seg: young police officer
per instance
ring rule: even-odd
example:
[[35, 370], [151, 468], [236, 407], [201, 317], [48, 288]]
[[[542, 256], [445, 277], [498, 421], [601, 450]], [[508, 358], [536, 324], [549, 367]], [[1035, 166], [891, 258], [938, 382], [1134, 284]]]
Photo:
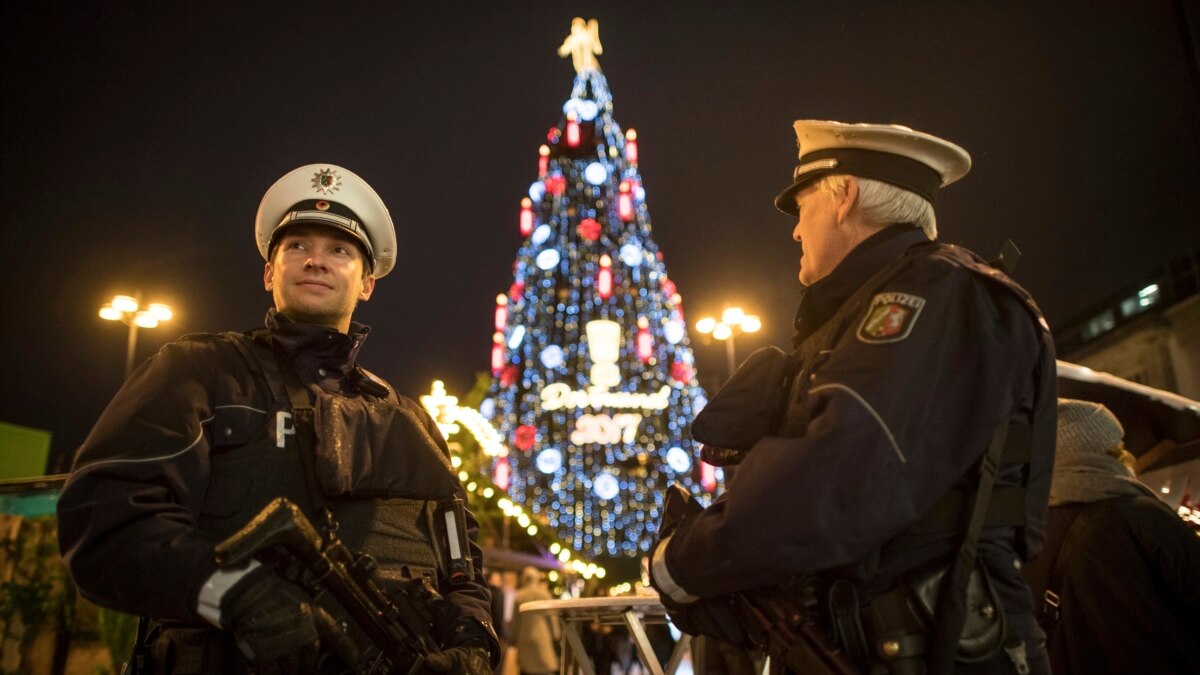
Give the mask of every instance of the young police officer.
[[[709, 508], [666, 532], [652, 559], [653, 580], [673, 616], [687, 628], [738, 643], [766, 640], [777, 667], [815, 662], [778, 630], [762, 637], [763, 628], [736, 598], [778, 599], [783, 586], [804, 591], [791, 606], [816, 609], [816, 620], [853, 668], [866, 672], [1046, 672], [1045, 655], [1020, 566], [1039, 549], [1053, 455], [1055, 390], [1053, 350], [1045, 323], [1028, 294], [1004, 274], [965, 249], [938, 243], [932, 203], [938, 190], [967, 174], [971, 158], [958, 145], [903, 127], [799, 120], [794, 124], [800, 153], [792, 185], [776, 198], [776, 207], [797, 218], [792, 237], [802, 246], [799, 277], [804, 289], [796, 320], [794, 375], [779, 427], [745, 451], [733, 488]], [[786, 583], [801, 574], [816, 574], [812, 583]], [[708, 406], [717, 415], [720, 392]]]
[[327, 652], [332, 637], [308, 594], [259, 561], [235, 569], [218, 569], [213, 547], [246, 525], [263, 507], [281, 495], [298, 504], [320, 530], [333, 530], [349, 550], [370, 553], [378, 563], [381, 584], [392, 589], [404, 578], [429, 577], [448, 602], [434, 617], [431, 630], [445, 652], [426, 663], [426, 671], [484, 675], [498, 656], [473, 519], [466, 515], [475, 576], [450, 582], [446, 554], [434, 520], [436, 503], [462, 494], [440, 433], [426, 411], [356, 365], [369, 328], [351, 321], [352, 312], [394, 266], [397, 244], [391, 217], [379, 196], [358, 175], [332, 164], [313, 164], [289, 172], [267, 191], [259, 207], [254, 234], [265, 260], [264, 285], [275, 301], [262, 328], [244, 334], [192, 335], [168, 345], [136, 371], [116, 395], [81, 448], [59, 503], [60, 546], [72, 577], [85, 596], [101, 604], [152, 618], [145, 648], [153, 673], [307, 672]]

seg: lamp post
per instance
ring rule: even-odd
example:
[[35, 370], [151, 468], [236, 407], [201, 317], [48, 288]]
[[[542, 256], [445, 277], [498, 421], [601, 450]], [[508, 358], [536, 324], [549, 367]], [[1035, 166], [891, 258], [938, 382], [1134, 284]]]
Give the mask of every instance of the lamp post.
[[697, 331], [725, 343], [728, 375], [730, 378], [737, 368], [736, 353], [736, 337], [743, 334], [757, 332], [762, 326], [760, 318], [755, 315], [746, 314], [744, 309], [736, 306], [724, 308], [720, 320], [710, 317], [703, 317], [696, 322], [695, 327]]
[[129, 377], [132, 371], [136, 346], [138, 328], [154, 328], [162, 321], [170, 320], [173, 314], [170, 307], [161, 303], [151, 303], [145, 306], [141, 306], [140, 291], [133, 296], [118, 295], [99, 309], [99, 316], [103, 319], [122, 322], [128, 326], [128, 334], [125, 369], [125, 380]]

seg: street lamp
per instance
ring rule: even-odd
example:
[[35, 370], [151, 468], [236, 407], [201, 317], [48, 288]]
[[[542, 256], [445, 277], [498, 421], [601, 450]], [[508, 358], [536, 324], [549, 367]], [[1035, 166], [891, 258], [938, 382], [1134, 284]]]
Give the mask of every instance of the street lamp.
[[710, 317], [704, 317], [698, 320], [695, 325], [696, 330], [702, 334], [711, 335], [715, 340], [725, 341], [728, 375], [731, 377], [737, 367], [735, 341], [737, 336], [747, 333], [754, 333], [761, 329], [762, 324], [760, 318], [755, 315], [746, 314], [744, 309], [735, 306], [724, 309], [720, 320]]
[[162, 321], [171, 320], [173, 313], [169, 306], [161, 303], [151, 303], [145, 306], [140, 305], [140, 292], [134, 296], [118, 295], [99, 309], [99, 317], [112, 321], [120, 321], [129, 326], [125, 370], [125, 377], [127, 380], [132, 371], [135, 353], [138, 328], [154, 328]]

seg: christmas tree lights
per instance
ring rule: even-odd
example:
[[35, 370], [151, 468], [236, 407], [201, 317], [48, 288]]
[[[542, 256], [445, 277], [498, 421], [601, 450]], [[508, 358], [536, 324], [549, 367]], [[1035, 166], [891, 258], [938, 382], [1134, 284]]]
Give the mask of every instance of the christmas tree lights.
[[678, 481], [704, 501], [718, 488], [719, 474], [699, 461], [699, 446], [689, 435], [690, 422], [706, 401], [697, 381], [680, 297], [651, 234], [651, 222], [638, 165], [636, 131], [623, 132], [612, 115], [613, 105], [607, 83], [591, 53], [581, 56], [599, 36], [593, 21], [577, 40], [575, 30], [559, 52], [574, 58], [578, 71], [561, 119], [538, 150], [537, 179], [521, 202], [519, 230], [525, 238], [518, 249], [511, 288], [498, 298], [492, 367], [495, 377], [483, 406], [512, 452], [493, 458], [493, 478], [507, 477], [510, 498], [547, 524], [578, 556], [637, 557], [649, 550], [661, 515], [663, 488]]

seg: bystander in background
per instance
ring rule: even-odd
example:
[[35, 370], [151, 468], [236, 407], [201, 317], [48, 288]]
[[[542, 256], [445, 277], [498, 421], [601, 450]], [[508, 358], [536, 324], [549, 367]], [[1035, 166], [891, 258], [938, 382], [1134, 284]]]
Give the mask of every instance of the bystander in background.
[[1043, 554], [1024, 570], [1035, 600], [1042, 608], [1039, 620], [1047, 635], [1047, 649], [1055, 675], [1078, 673], [1200, 673], [1200, 539], [1151, 489], [1134, 478], [1131, 455], [1123, 448], [1124, 429], [1110, 410], [1099, 403], [1061, 398], [1058, 405], [1057, 446]]
[[526, 615], [520, 610], [523, 603], [553, 599], [542, 572], [534, 567], [526, 567], [521, 574], [520, 586], [516, 594], [510, 632], [512, 643], [516, 646], [519, 669], [522, 675], [545, 675], [559, 671], [559, 659], [557, 647], [560, 636], [560, 629], [555, 619], [544, 615]]

